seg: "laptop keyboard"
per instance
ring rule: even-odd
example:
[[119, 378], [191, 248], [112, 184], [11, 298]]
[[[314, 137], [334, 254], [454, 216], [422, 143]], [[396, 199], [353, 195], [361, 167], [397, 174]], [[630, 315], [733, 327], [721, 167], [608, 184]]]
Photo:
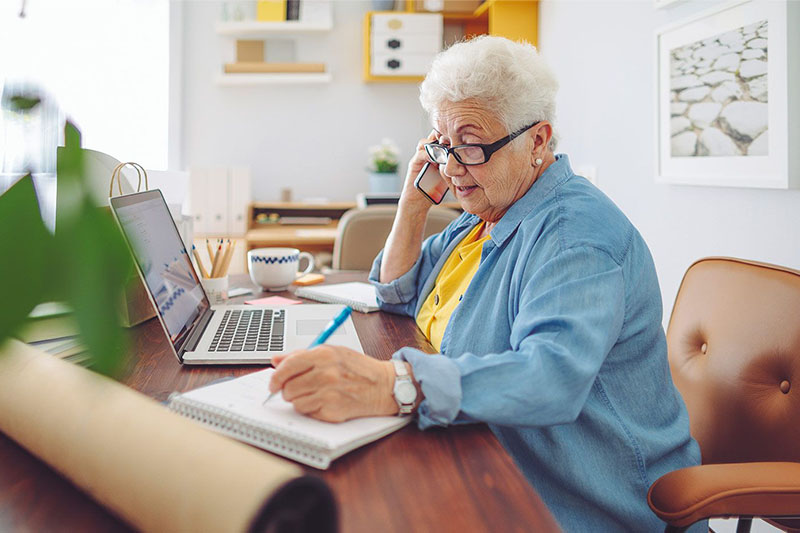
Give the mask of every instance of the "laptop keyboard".
[[219, 352], [268, 351], [282, 351], [284, 347], [285, 317], [285, 309], [276, 310], [268, 309], [255, 309], [251, 310], [226, 310], [212, 341], [208, 351]]

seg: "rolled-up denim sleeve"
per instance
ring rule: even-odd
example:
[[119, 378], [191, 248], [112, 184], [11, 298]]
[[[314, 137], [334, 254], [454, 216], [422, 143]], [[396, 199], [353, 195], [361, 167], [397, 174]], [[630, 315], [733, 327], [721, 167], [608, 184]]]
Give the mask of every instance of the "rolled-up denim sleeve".
[[531, 274], [521, 285], [519, 293], [508, 295], [510, 310], [514, 314], [508, 351], [480, 355], [467, 353], [451, 357], [439, 354], [429, 355], [406, 347], [393, 355], [409, 362], [425, 396], [418, 410], [420, 427], [480, 421], [502, 425], [529, 426], [546, 426], [574, 421], [581, 411], [602, 364], [619, 336], [624, 321], [625, 299], [622, 269], [606, 252], [589, 247], [565, 250]]
[[420, 256], [408, 272], [388, 283], [380, 283], [380, 272], [384, 250], [380, 251], [373, 263], [369, 276], [369, 280], [376, 288], [379, 306], [382, 310], [398, 314], [413, 316], [422, 286], [432, 271], [434, 266], [442, 254], [451, 236], [451, 224], [445, 231], [428, 237], [423, 243]]

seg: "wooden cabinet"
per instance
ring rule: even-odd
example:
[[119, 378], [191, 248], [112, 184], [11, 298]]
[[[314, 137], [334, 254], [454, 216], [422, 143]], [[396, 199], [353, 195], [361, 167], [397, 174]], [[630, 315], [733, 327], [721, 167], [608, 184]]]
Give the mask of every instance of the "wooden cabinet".
[[355, 203], [344, 202], [340, 203], [316, 204], [288, 203], [254, 203], [250, 206], [248, 220], [248, 230], [245, 237], [247, 250], [262, 247], [292, 247], [315, 253], [332, 251], [336, 235], [338, 221], [344, 212], [355, 207]]
[[[423, 3], [407, 0], [405, 12], [368, 12], [364, 19], [364, 62], [363, 79], [367, 82], [403, 82], [420, 83], [430, 63], [422, 59], [422, 53], [430, 53], [432, 39], [439, 39], [437, 50], [442, 47], [442, 37], [448, 33], [443, 31], [442, 26], [458, 26], [459, 36], [468, 37], [481, 34], [502, 36], [514, 40], [523, 40], [536, 45], [538, 40], [538, 0], [487, 0], [471, 13], [439, 13], [439, 28], [428, 28], [421, 30], [431, 19], [419, 18], [420, 22], [416, 22], [414, 18], [433, 14], [418, 10]], [[404, 33], [389, 26], [390, 21], [393, 25], [407, 25]]]

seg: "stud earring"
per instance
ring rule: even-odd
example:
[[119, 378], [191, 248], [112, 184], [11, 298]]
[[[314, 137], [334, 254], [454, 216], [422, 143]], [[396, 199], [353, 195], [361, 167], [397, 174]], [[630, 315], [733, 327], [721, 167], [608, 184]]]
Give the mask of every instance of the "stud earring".
[[542, 164], [543, 160], [540, 158], [536, 158], [534, 162], [534, 166], [538, 166]]

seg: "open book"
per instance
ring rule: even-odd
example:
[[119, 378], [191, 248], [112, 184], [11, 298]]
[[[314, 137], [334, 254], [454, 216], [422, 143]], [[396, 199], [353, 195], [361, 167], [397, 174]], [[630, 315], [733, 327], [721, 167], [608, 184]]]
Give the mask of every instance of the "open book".
[[230, 380], [213, 384], [182, 394], [174, 393], [170, 396], [168, 404], [169, 409], [197, 421], [218, 432], [247, 443], [320, 469], [326, 469], [333, 460], [354, 449], [394, 432], [410, 422], [411, 417], [372, 417], [355, 419], [337, 424], [319, 421], [300, 414], [278, 394], [262, 406], [269, 393], [268, 385], [274, 369], [268, 369]]
[[347, 305], [360, 312], [367, 313], [379, 310], [375, 288], [374, 286], [368, 283], [360, 282], [348, 282], [335, 284], [301, 287], [295, 290], [296, 296], [326, 303]]

